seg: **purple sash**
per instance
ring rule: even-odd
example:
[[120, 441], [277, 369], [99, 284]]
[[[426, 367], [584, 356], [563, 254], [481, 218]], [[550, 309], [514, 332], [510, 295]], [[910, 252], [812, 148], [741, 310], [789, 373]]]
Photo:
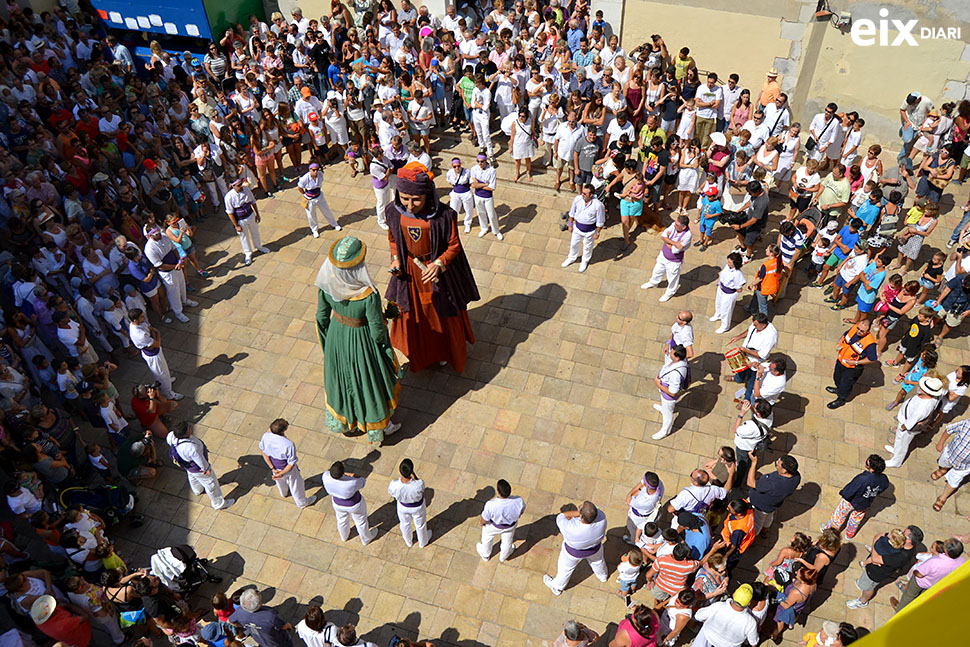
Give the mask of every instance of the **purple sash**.
[[[666, 242], [662, 248], [662, 253], [667, 260], [674, 262], [682, 262], [684, 257], [685, 249], [682, 248], [679, 252], [674, 252]], [[679, 233], [675, 232], [670, 236], [671, 240], [678, 242], [684, 237], [688, 230]]]
[[253, 212], [253, 208], [250, 203], [246, 203], [233, 209], [234, 214], [237, 220], [243, 220], [249, 217]]
[[409, 508], [418, 508], [424, 505], [424, 501], [420, 499], [420, 501], [412, 503], [401, 501], [397, 501], [403, 506]]
[[375, 189], [382, 189], [388, 186], [389, 182], [387, 179], [379, 179], [375, 176], [372, 176], [372, 184]]
[[474, 189], [474, 191], [476, 196], [485, 199], [492, 198], [493, 191], [489, 189]]
[[726, 294], [733, 294], [737, 292], [739, 290], [735, 289], [726, 287], [724, 284], [719, 282], [719, 286], [720, 290]]
[[516, 523], [508, 524], [501, 524], [493, 521], [489, 521], [489, 524], [498, 529], [502, 530], [506, 530], [515, 527]]
[[153, 357], [158, 355], [161, 351], [160, 347], [156, 348], [148, 348], [140, 349], [143, 355], [147, 357]]
[[593, 224], [582, 223], [578, 220], [574, 220], [574, 225], [580, 232], [585, 233], [589, 233], [595, 231], [597, 225]]
[[406, 159], [394, 159], [390, 160], [393, 168], [397, 170], [404, 167], [406, 163]]
[[650, 514], [642, 514], [635, 508], [631, 506], [630, 510], [636, 515], [636, 516], [645, 518], [650, 516]]
[[[469, 192], [470, 188], [468, 184], [454, 184], [453, 187], [453, 192], [459, 194], [463, 194]], [[485, 195], [481, 197], [486, 197]], [[491, 196], [486, 196], [489, 197]]]
[[603, 545], [599, 544], [591, 548], [585, 549], [578, 549], [564, 543], [563, 546], [567, 553], [571, 556], [578, 559], [587, 558], [597, 553]]
[[280, 459], [274, 458], [276, 457], [269, 456], [271, 464], [275, 470], [280, 470], [285, 468], [287, 464], [288, 464], [286, 460]]
[[340, 506], [347, 507], [353, 507], [361, 501], [361, 494], [357, 490], [351, 498], [347, 499], [341, 498], [331, 494], [331, 498], [334, 503]]
[[179, 263], [179, 258], [177, 250], [173, 248], [162, 258], [161, 263], [164, 264], [175, 265]]
[[314, 189], [307, 189], [305, 192], [305, 197], [309, 199], [315, 199], [319, 197], [321, 193], [321, 188], [316, 188]]

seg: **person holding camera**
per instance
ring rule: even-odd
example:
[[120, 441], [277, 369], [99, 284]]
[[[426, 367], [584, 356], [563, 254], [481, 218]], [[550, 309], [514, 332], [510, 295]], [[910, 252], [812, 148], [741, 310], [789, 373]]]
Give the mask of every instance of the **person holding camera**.
[[[743, 401], [733, 426], [735, 451], [737, 466], [735, 477], [736, 482], [740, 483], [746, 476], [748, 472], [752, 454], [766, 451], [769, 447], [771, 430], [773, 425], [773, 418], [772, 405], [765, 400], [759, 398], [752, 403], [748, 401]], [[751, 413], [750, 419], [745, 420], [746, 414]]]
[[167, 399], [160, 392], [157, 384], [148, 385], [140, 384], [133, 387], [133, 395], [130, 403], [132, 410], [144, 429], [151, 431], [153, 435], [163, 438], [170, 432], [160, 417], [176, 409], [179, 403]]
[[136, 308], [128, 312], [131, 322], [129, 326], [129, 335], [133, 343], [140, 351], [149, 369], [156, 380], [159, 390], [165, 398], [176, 401], [181, 400], [184, 396], [172, 390], [172, 378], [163, 352], [160, 345], [160, 332], [149, 324], [144, 310]]
[[753, 258], [755, 244], [767, 225], [769, 205], [769, 198], [760, 182], [753, 180], [746, 185], [746, 190], [751, 200], [750, 205], [745, 213], [746, 219], [742, 222], [729, 225], [737, 232], [739, 244], [735, 251], [743, 252], [743, 263], [749, 263]]
[[780, 457], [774, 462], [775, 472], [758, 477], [758, 453], [751, 458], [751, 463], [747, 476], [748, 498], [754, 513], [754, 530], [757, 535], [772, 525], [775, 511], [792, 495], [799, 486], [801, 481], [801, 476], [798, 470], [798, 462], [793, 456], [787, 455]]

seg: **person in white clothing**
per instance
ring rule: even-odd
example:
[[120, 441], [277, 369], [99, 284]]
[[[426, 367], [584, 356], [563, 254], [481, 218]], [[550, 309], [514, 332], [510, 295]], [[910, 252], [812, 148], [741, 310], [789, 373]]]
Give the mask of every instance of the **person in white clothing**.
[[189, 484], [192, 491], [196, 496], [205, 492], [209, 496], [212, 507], [217, 510], [223, 510], [229, 508], [234, 502], [233, 498], [224, 499], [218, 479], [208, 459], [208, 451], [205, 442], [193, 435], [191, 425], [184, 421], [177, 421], [165, 440], [170, 448], [170, 456], [176, 464], [186, 470]]
[[396, 502], [397, 513], [404, 542], [409, 547], [413, 546], [413, 533], [417, 534], [419, 548], [426, 548], [431, 536], [431, 532], [427, 525], [427, 512], [424, 493], [426, 483], [415, 475], [413, 462], [406, 457], [399, 465], [400, 478], [392, 481], [388, 487], [388, 493]]
[[674, 517], [679, 511], [696, 512], [706, 512], [715, 499], [726, 499], [733, 485], [729, 480], [724, 487], [710, 484], [710, 476], [704, 469], [696, 469], [690, 475], [691, 484], [683, 489], [672, 499], [666, 504], [666, 511]]
[[666, 277], [668, 285], [666, 290], [659, 300], [661, 302], [666, 302], [675, 294], [679, 285], [679, 281], [685, 250], [690, 247], [691, 235], [689, 224], [689, 217], [685, 215], [680, 215], [675, 222], [666, 229], [661, 235], [661, 239], [664, 243], [656, 261], [651, 278], [648, 282], [641, 285], [641, 289], [647, 289], [655, 287]]
[[514, 551], [514, 534], [519, 520], [525, 508], [525, 504], [521, 497], [511, 495], [511, 486], [505, 479], [500, 479], [497, 483], [496, 488], [497, 496], [486, 503], [479, 520], [482, 527], [482, 535], [481, 542], [476, 545], [476, 549], [483, 561], [488, 561], [491, 555], [493, 542], [496, 536], [500, 536], [500, 546], [499, 561], [504, 562], [508, 560]]
[[247, 266], [251, 264], [254, 248], [265, 254], [271, 251], [261, 243], [258, 225], [261, 219], [254, 196], [248, 187], [244, 187], [242, 177], [233, 181], [230, 189], [225, 197], [224, 204], [225, 210], [239, 237], [244, 255], [244, 261]]
[[664, 356], [664, 365], [665, 367], [674, 361], [670, 354], [672, 349], [678, 345], [683, 346], [686, 352], [686, 360], [690, 360], [694, 355], [693, 350], [694, 338], [692, 326], [693, 315], [689, 310], [685, 310], [678, 313], [676, 320], [671, 326], [671, 334], [668, 340], [664, 342], [662, 348]]
[[557, 172], [555, 188], [558, 193], [562, 182], [562, 173], [565, 168], [571, 191], [576, 191], [575, 179], [575, 175], [571, 170], [574, 149], [577, 143], [585, 136], [586, 128], [578, 124], [578, 118], [575, 111], [570, 111], [567, 116], [567, 120], [556, 128], [551, 161]]
[[548, 575], [543, 575], [543, 583], [557, 596], [561, 595], [576, 567], [585, 559], [598, 579], [604, 583], [608, 581], [608, 570], [604, 557], [603, 543], [607, 529], [606, 515], [590, 501], [584, 501], [577, 510], [575, 504], [563, 509], [556, 519], [556, 524], [563, 536], [563, 540], [557, 566], [557, 573], [554, 578]]
[[581, 257], [579, 271], [584, 272], [587, 268], [592, 255], [594, 241], [598, 239], [602, 228], [605, 224], [605, 208], [602, 202], [593, 196], [593, 188], [591, 184], [587, 184], [582, 187], [581, 194], [573, 200], [568, 216], [568, 224], [571, 234], [569, 253], [561, 267], [567, 267]]
[[183, 305], [191, 307], [199, 306], [196, 301], [188, 299], [183, 268], [187, 258], [179, 258], [178, 251], [173, 241], [162, 233], [158, 226], [154, 226], [147, 231], [148, 239], [145, 244], [144, 251], [145, 256], [157, 270], [160, 279], [165, 286], [165, 290], [173, 314], [180, 322], [185, 323], [189, 321], [188, 317], [183, 314]]
[[734, 593], [731, 600], [723, 600], [697, 610], [694, 619], [703, 624], [690, 647], [740, 647], [746, 643], [756, 646], [759, 642], [758, 620], [747, 610], [753, 597], [753, 587], [749, 584], [742, 584]]
[[931, 418], [939, 402], [939, 399], [947, 393], [946, 385], [937, 377], [925, 375], [919, 380], [919, 392], [904, 403], [897, 414], [897, 425], [893, 444], [884, 446], [886, 450], [892, 453], [891, 458], [886, 461], [886, 468], [896, 468], [901, 467], [907, 455], [911, 442], [924, 427], [923, 423]]
[[470, 170], [471, 186], [474, 192], [475, 209], [478, 215], [480, 230], [478, 236], [483, 237], [491, 230], [500, 242], [504, 237], [499, 229], [498, 218], [495, 209], [493, 195], [497, 185], [497, 178], [495, 168], [490, 166], [487, 156], [480, 153], [477, 157], [477, 166]]
[[343, 461], [336, 461], [322, 477], [324, 487], [331, 499], [336, 518], [337, 527], [341, 540], [346, 541], [350, 538], [350, 521], [353, 520], [363, 545], [366, 545], [376, 537], [377, 533], [369, 528], [366, 504], [360, 492], [365, 484], [365, 479], [345, 470]]
[[472, 108], [472, 124], [478, 139], [480, 149], [487, 153], [489, 161], [495, 158], [490, 128], [490, 107], [492, 99], [491, 91], [487, 88], [485, 76], [478, 73], [475, 77], [475, 87], [473, 91], [471, 100]]
[[305, 212], [313, 238], [319, 238], [317, 214], [318, 210], [326, 219], [329, 224], [337, 231], [342, 230], [322, 193], [323, 174], [318, 163], [312, 162], [309, 166], [307, 173], [300, 177], [297, 185], [306, 201]]
[[715, 313], [709, 320], [713, 322], [720, 321], [721, 326], [714, 332], [722, 334], [731, 328], [733, 312], [740, 291], [746, 284], [744, 276], [740, 269], [743, 263], [741, 256], [737, 251], [728, 254], [726, 264], [719, 274], [715, 302]]
[[304, 478], [298, 465], [298, 460], [294, 443], [284, 435], [289, 425], [285, 419], [279, 418], [271, 423], [268, 431], [264, 432], [259, 444], [260, 451], [265, 462], [272, 472], [272, 477], [282, 497], [292, 494], [294, 502], [299, 509], [312, 505], [316, 500], [316, 496], [306, 497]]
[[138, 309], [132, 309], [129, 313], [130, 323], [128, 329], [129, 336], [133, 344], [141, 353], [153, 376], [159, 384], [159, 388], [163, 396], [170, 400], [181, 400], [184, 396], [172, 390], [172, 378], [163, 352], [160, 346], [160, 332], [149, 324], [144, 310]]
[[664, 494], [664, 486], [658, 475], [654, 472], [648, 470], [627, 495], [626, 502], [629, 508], [626, 526], [627, 533], [623, 538], [624, 542], [633, 545], [638, 531], [642, 532], [646, 523], [655, 521], [661, 509], [661, 505]]
[[393, 197], [393, 192], [391, 184], [393, 177], [393, 165], [385, 155], [383, 150], [378, 144], [372, 148], [372, 156], [369, 168], [376, 200], [377, 225], [384, 230], [389, 230], [385, 218], [385, 212]]
[[[759, 398], [763, 399], [773, 406], [778, 402], [787, 385], [787, 362], [784, 357], [776, 356], [767, 361], [763, 361], [754, 366], [755, 374], [755, 380], [749, 401], [752, 403]], [[740, 400], [742, 396], [736, 393], [736, 399]]]
[[673, 426], [676, 401], [681, 397], [689, 382], [689, 368], [686, 361], [686, 351], [683, 346], [677, 345], [670, 350], [671, 362], [663, 367], [655, 380], [656, 385], [660, 392], [660, 404], [654, 403], [653, 408], [662, 414], [662, 425], [660, 430], [652, 435], [653, 440], [659, 440], [670, 434]]
[[451, 161], [451, 169], [446, 176], [446, 180], [452, 187], [449, 201], [449, 205], [458, 215], [464, 210], [464, 233], [470, 233], [473, 218], [474, 201], [471, 186], [471, 173], [468, 169], [464, 169], [459, 158], [455, 157]]
[[[840, 134], [840, 121], [836, 114], [838, 109], [836, 104], [830, 102], [823, 112], [816, 115], [810, 123], [809, 134], [815, 145], [808, 153], [808, 159], [814, 159], [821, 162], [819, 171], [824, 171], [826, 167], [828, 150]], [[836, 150], [840, 152], [841, 137]]]

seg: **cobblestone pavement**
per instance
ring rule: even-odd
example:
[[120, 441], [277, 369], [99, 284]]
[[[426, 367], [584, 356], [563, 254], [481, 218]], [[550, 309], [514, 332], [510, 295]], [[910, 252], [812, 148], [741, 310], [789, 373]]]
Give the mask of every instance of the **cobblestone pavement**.
[[[733, 242], [722, 229], [714, 249], [689, 251], [677, 298], [659, 305], [660, 290], [641, 291], [661, 245], [656, 235], [640, 234], [632, 252], [622, 258], [618, 216], [612, 214], [586, 274], [559, 268], [569, 242], [557, 227], [573, 196], [552, 192], [548, 176], [537, 175], [535, 185], [511, 184], [511, 162], [500, 163], [497, 203], [506, 240], [462, 235], [483, 298], [470, 309], [476, 338], [464, 375], [447, 368], [406, 375], [397, 419], [404, 428], [377, 451], [363, 437], [345, 438], [326, 431], [321, 352], [314, 329], [316, 289], [311, 283], [337, 233], [327, 228], [319, 240], [311, 238], [294, 188], [261, 202], [263, 240], [273, 251], [247, 268], [227, 219], [211, 218], [196, 237], [206, 263], [216, 268], [210, 280], [192, 278], [201, 306], [190, 310], [191, 324], [163, 328], [163, 346], [185, 399], [182, 415], [194, 415], [227, 495], [238, 499], [231, 510], [217, 513], [189, 491], [183, 471], [166, 467], [143, 494], [140, 506], [151, 520], [140, 529], [124, 532], [118, 547], [138, 565], [159, 546], [187, 542], [213, 560], [231, 588], [256, 582], [295, 624], [311, 599], [322, 604], [332, 622], [355, 621], [363, 635], [383, 646], [392, 633], [440, 639], [442, 645], [548, 645], [572, 616], [600, 631], [626, 614], [614, 580], [601, 585], [583, 565], [562, 597], [552, 597], [541, 576], [554, 571], [561, 540], [555, 533], [554, 514], [566, 502], [590, 499], [605, 510], [610, 526], [606, 558], [613, 569], [621, 552], [626, 493], [646, 468], [658, 471], [671, 495], [687, 483], [687, 474], [732, 440], [733, 386], [722, 382], [719, 362], [727, 336], [713, 335], [714, 280]], [[773, 320], [781, 335], [776, 350], [789, 356], [793, 374], [777, 410], [778, 451], [789, 450], [801, 463], [803, 486], [782, 509], [768, 539], [757, 540], [738, 577], [749, 581], [797, 529], [814, 537], [838, 500], [838, 491], [888, 439], [893, 416], [882, 407], [895, 394], [890, 370], [868, 369], [850, 405], [833, 412], [824, 408], [842, 316], [822, 303], [822, 292], [805, 289], [802, 274]], [[809, 628], [828, 618], [877, 627], [891, 616], [888, 600], [896, 587], [881, 591], [867, 610], [847, 611], [843, 603], [858, 594], [854, 583], [871, 536], [900, 524], [919, 523], [929, 541], [966, 529], [970, 487], [951, 499], [941, 514], [930, 509], [938, 487], [928, 478], [937, 454], [924, 437], [901, 469], [889, 471], [893, 485], [854, 543], [847, 543], [814, 601]], [[370, 476], [363, 493], [381, 537], [364, 548], [356, 537], [340, 543], [328, 499], [300, 512], [272, 488], [256, 443], [271, 419], [287, 417], [310, 493], [322, 493], [319, 476], [335, 459], [345, 459]], [[695, 384], [678, 409], [674, 434], [659, 442], [649, 438], [659, 427], [654, 379], [661, 362], [660, 347], [678, 310], [686, 308], [695, 312]], [[390, 248], [376, 224], [369, 176], [352, 177], [342, 165], [328, 167], [325, 194], [347, 233], [361, 237], [369, 246], [368, 266], [383, 287]], [[480, 533], [477, 517], [497, 478], [506, 478], [527, 503], [512, 560], [483, 563], [473, 550]], [[434, 493], [428, 516], [434, 539], [426, 549], [404, 547], [385, 487], [406, 455]], [[947, 371], [970, 360], [964, 332], [945, 343], [942, 366]], [[943, 221], [929, 242], [940, 249], [959, 212], [948, 196]], [[148, 378], [143, 365], [126, 361], [121, 382]], [[785, 637], [792, 644], [805, 633], [799, 626]], [[957, 205], [966, 200], [966, 191], [957, 186]], [[473, 151], [458, 146], [468, 164]], [[760, 263], [745, 268], [749, 278]], [[735, 321], [733, 334], [747, 324]]]

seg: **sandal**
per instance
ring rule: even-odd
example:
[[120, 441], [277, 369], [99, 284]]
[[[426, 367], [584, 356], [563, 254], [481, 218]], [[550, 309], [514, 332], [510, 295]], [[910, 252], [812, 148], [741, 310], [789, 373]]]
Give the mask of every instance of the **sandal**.
[[884, 365], [888, 367], [897, 367], [899, 366], [903, 363], [891, 360], [886, 360], [885, 362], [884, 360]]
[[939, 512], [940, 512], [945, 504], [945, 501], [941, 502], [939, 497], [934, 503], [932, 507], [934, 511]]
[[836, 303], [829, 308], [834, 311], [839, 311], [847, 308], [850, 307], [849, 304], [846, 304]]
[[941, 478], [945, 475], [946, 471], [940, 469], [936, 469], [931, 475], [931, 479], [935, 481], [940, 479]]
[[901, 374], [894, 378], [894, 383], [898, 384], [902, 383], [903, 380], [905, 376]]

